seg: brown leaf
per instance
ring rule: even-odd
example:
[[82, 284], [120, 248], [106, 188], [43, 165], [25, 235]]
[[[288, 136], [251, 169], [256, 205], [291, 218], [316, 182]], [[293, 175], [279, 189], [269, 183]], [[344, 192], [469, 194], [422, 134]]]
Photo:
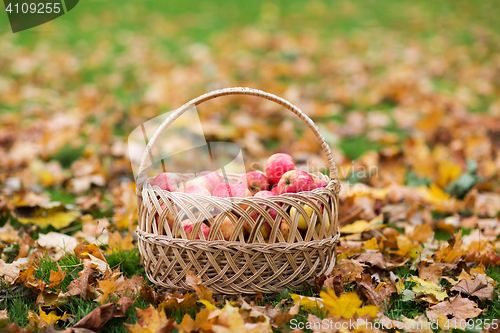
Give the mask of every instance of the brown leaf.
[[343, 293], [344, 293], [344, 288], [342, 278], [340, 275], [336, 275], [338, 276], [331, 277], [325, 280], [324, 286], [326, 286], [328, 288], [333, 289], [336, 295], [339, 296]]
[[318, 276], [313, 277], [315, 278], [314, 292], [319, 293], [322, 289], [326, 279], [326, 275], [324, 274], [318, 277]]
[[391, 265], [387, 263], [387, 258], [384, 258], [383, 254], [379, 252], [375, 253], [364, 252], [359, 254], [354, 257], [358, 262], [362, 263], [369, 264], [373, 267], [374, 266], [378, 267], [382, 269], [386, 269]]
[[80, 277], [70, 282], [69, 286], [68, 287], [68, 292], [70, 295], [83, 297], [81, 298], [86, 299], [87, 299], [88, 294], [89, 280], [90, 277], [93, 273], [93, 269], [87, 265], [81, 273]]
[[478, 297], [480, 301], [492, 300], [494, 296], [494, 288], [487, 280], [485, 274], [478, 274], [476, 273], [472, 279], [463, 279], [450, 290], [457, 291], [467, 297], [473, 296]]
[[186, 274], [186, 284], [194, 289], [197, 295], [200, 300], [206, 300], [213, 304], [215, 303], [213, 299], [212, 292], [211, 290], [202, 285], [202, 283], [201, 278], [195, 276], [194, 272], [192, 271], [187, 271]]
[[122, 297], [117, 303], [116, 310], [114, 304], [110, 303], [102, 305], [95, 309], [73, 326], [73, 328], [82, 328], [98, 332], [102, 330], [107, 322], [113, 318], [118, 317], [124, 317], [127, 311], [134, 301], [132, 298], [126, 297]]
[[167, 320], [165, 313], [161, 310], [156, 310], [152, 305], [147, 309], [143, 310], [139, 308], [136, 308], [138, 320], [135, 324], [125, 324], [127, 330], [131, 333], [136, 333], [149, 332], [154, 333], [163, 332], [167, 333], [172, 332], [174, 323], [174, 318]]
[[376, 306], [381, 309], [385, 309], [389, 303], [390, 298], [394, 289], [391, 289], [384, 285], [380, 290], [376, 291], [373, 285], [371, 276], [368, 274], [362, 274], [361, 278], [357, 278], [356, 281], [358, 286], [367, 298], [369, 303]]
[[67, 270], [62, 271], [60, 266], [58, 266], [58, 271], [55, 271], [51, 270], [51, 273], [49, 279], [50, 284], [46, 286], [49, 288], [53, 288], [61, 283], [64, 279], [66, 275]]
[[477, 317], [478, 315], [482, 313], [482, 310], [478, 308], [476, 303], [466, 298], [462, 298], [461, 295], [457, 295], [452, 301], [444, 301], [430, 307], [430, 309], [426, 311], [427, 316], [431, 321], [435, 321], [438, 319], [439, 313], [441, 313], [452, 321], [455, 320], [459, 321]]
[[339, 275], [343, 278], [347, 278], [351, 282], [355, 282], [356, 278], [361, 276], [361, 274], [364, 270], [364, 266], [359, 262], [355, 260], [351, 259], [341, 259], [336, 266], [334, 271], [334, 275]]
[[135, 295], [139, 290], [144, 281], [144, 280], [141, 276], [135, 275], [130, 278], [127, 278], [123, 276], [119, 277], [115, 282], [115, 293], [122, 296], [133, 294]]
[[255, 289], [256, 295], [254, 300], [256, 304], [260, 304], [263, 300], [263, 296], [261, 292], [257, 290], [256, 291]]
[[423, 263], [420, 267], [419, 277], [426, 280], [430, 280], [435, 283], [437, 284], [438, 283], [443, 271], [444, 267], [433, 263], [432, 265], [426, 266], [425, 267]]
[[192, 293], [187, 293], [184, 295], [180, 294], [176, 292], [169, 296], [164, 296], [164, 301], [158, 305], [158, 309], [164, 309], [167, 315], [170, 315], [176, 312], [181, 311], [187, 311], [191, 309], [195, 309], [197, 306], [197, 300], [196, 296]]

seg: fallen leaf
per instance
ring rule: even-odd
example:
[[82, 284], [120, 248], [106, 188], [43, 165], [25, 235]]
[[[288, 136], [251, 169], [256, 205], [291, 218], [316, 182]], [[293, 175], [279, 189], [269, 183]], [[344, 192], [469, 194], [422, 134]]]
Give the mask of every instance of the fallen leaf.
[[151, 305], [148, 309], [143, 310], [139, 308], [136, 308], [138, 320], [135, 324], [129, 324], [125, 323], [125, 326], [130, 333], [140, 333], [147, 332], [152, 333], [163, 332], [160, 330], [166, 330], [168, 327], [173, 328], [174, 319], [167, 320], [166, 316], [164, 311], [159, 311]]
[[445, 289], [439, 286], [431, 281], [425, 280], [415, 276], [411, 276], [409, 280], [418, 284], [411, 289], [418, 295], [430, 295], [436, 298], [437, 301], [442, 301], [448, 297]]
[[325, 280], [324, 285], [326, 287], [334, 290], [337, 296], [340, 296], [343, 292], [344, 294], [344, 288], [342, 278], [340, 275], [336, 275]]
[[478, 274], [476, 273], [472, 279], [463, 279], [458, 282], [450, 291], [457, 291], [463, 295], [467, 297], [473, 296], [478, 297], [479, 300], [483, 302], [487, 300], [492, 300], [494, 296], [494, 287], [488, 283], [486, 274]]
[[97, 291], [101, 293], [101, 294], [95, 301], [100, 303], [103, 304], [108, 300], [109, 296], [115, 292], [116, 288], [115, 281], [109, 280], [102, 280], [98, 283], [99, 285]]
[[444, 301], [435, 305], [431, 306], [426, 312], [427, 316], [430, 320], [435, 321], [438, 319], [438, 314], [441, 313], [448, 318], [451, 322], [456, 321], [464, 320], [477, 317], [478, 315], [482, 313], [482, 310], [478, 308], [476, 303], [466, 298], [463, 298], [459, 295], [458, 295], [450, 301]]
[[356, 278], [361, 276], [361, 274], [364, 270], [364, 266], [359, 262], [355, 260], [351, 259], [341, 259], [337, 264], [334, 269], [334, 275], [339, 275], [346, 278], [351, 282], [355, 282]]
[[420, 267], [420, 271], [419, 274], [420, 278], [424, 279], [425, 280], [429, 280], [434, 283], [436, 284], [438, 283], [443, 271], [444, 267], [433, 263], [433, 264], [426, 266], [422, 264]]
[[58, 267], [58, 271], [51, 270], [49, 280], [50, 284], [46, 286], [49, 288], [53, 288], [60, 284], [64, 279], [66, 275], [66, 270], [62, 271], [61, 267], [59, 265]]
[[192, 271], [187, 271], [186, 274], [186, 284], [192, 288], [193, 288], [197, 295], [200, 300], [204, 300], [208, 301], [213, 304], [216, 302], [213, 300], [212, 291], [206, 287], [202, 285], [202, 283], [201, 278], [195, 276], [194, 272]]
[[12, 284], [16, 281], [20, 274], [20, 270], [18, 266], [14, 263], [10, 264], [4, 263], [6, 262], [1, 259], [0, 260], [0, 277], [8, 284]]
[[320, 311], [324, 309], [324, 306], [323, 299], [315, 297], [309, 297], [296, 294], [291, 294], [291, 297], [294, 302], [294, 304], [300, 304], [301, 308], [305, 311], [310, 312]]
[[383, 254], [379, 252], [375, 253], [364, 252], [359, 254], [354, 257], [358, 262], [368, 264], [372, 266], [373, 267], [377, 267], [383, 269], [387, 269], [389, 265], [388, 266], [387, 260], [388, 259], [384, 258]]
[[353, 223], [344, 226], [340, 228], [340, 232], [346, 234], [352, 234], [361, 233], [367, 231], [381, 228], [385, 226], [386, 225], [382, 223], [382, 219], [378, 216], [369, 222], [365, 220], [359, 220]]
[[336, 296], [334, 290], [329, 289], [321, 292], [320, 296], [323, 300], [325, 307], [330, 315], [338, 316], [347, 319], [351, 319], [356, 313], [360, 316], [368, 315], [375, 318], [379, 309], [377, 306], [371, 305], [361, 307], [362, 303], [357, 294], [352, 292], [343, 294], [339, 297]]
[[7, 223], [2, 227], [0, 229], [0, 241], [6, 243], [11, 244], [15, 242], [19, 241], [19, 237], [18, 232], [9, 224], [11, 223]]
[[90, 277], [93, 273], [93, 269], [89, 266], [88, 266], [84, 268], [84, 269], [81, 273], [80, 277], [71, 281], [68, 287], [68, 291], [69, 295], [75, 296], [79, 296], [84, 299], [87, 299], [88, 293], [89, 281]]
[[369, 274], [362, 274], [361, 278], [356, 279], [357, 286], [360, 288], [363, 293], [367, 298], [369, 303], [381, 309], [387, 308], [390, 298], [393, 292], [396, 292], [396, 289], [392, 286], [381, 285], [380, 288], [377, 285], [377, 291], [373, 286], [372, 279]]
[[67, 252], [72, 252], [78, 243], [75, 238], [64, 234], [54, 232], [50, 232], [46, 234], [40, 234], [37, 241], [39, 245], [44, 247], [48, 249], [52, 249], [56, 251], [54, 256], [57, 261]]
[[125, 317], [126, 312], [133, 303], [134, 299], [127, 297], [122, 297], [116, 304], [116, 309], [115, 304], [111, 303], [106, 304], [102, 305], [95, 309], [83, 318], [72, 327], [75, 328], [81, 328], [86, 329], [97, 332], [101, 331], [109, 320], [113, 318], [121, 318]]
[[131, 233], [128, 233], [123, 239], [121, 235], [117, 230], [117, 232], [111, 233], [109, 234], [108, 243], [109, 249], [109, 253], [113, 252], [126, 251], [131, 250], [136, 248], [136, 247], [133, 243], [133, 238]]
[[46, 204], [41, 204], [37, 206], [19, 206], [14, 209], [13, 213], [20, 223], [27, 224], [33, 224], [39, 226], [40, 228], [44, 228], [51, 226], [58, 230], [66, 227], [80, 216], [80, 212], [72, 206], [63, 204], [59, 202], [53, 202]]
[[41, 307], [40, 309], [39, 307], [40, 321], [44, 322], [45, 323], [40, 326], [40, 323], [38, 327], [42, 327], [49, 325], [50, 326], [55, 326], [55, 325], [59, 320], [63, 320], [71, 317], [71, 315], [67, 315], [65, 312], [63, 315], [58, 315], [56, 310], [51, 311], [48, 313], [44, 312]]

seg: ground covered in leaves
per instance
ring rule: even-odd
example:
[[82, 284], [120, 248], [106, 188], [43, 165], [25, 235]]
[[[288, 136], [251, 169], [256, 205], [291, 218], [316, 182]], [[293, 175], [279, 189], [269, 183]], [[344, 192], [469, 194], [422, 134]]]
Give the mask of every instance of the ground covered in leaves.
[[[370, 324], [356, 328], [375, 331], [395, 327], [410, 331], [468, 330], [495, 329], [500, 310], [498, 284], [500, 280], [500, 105], [499, 10], [494, 1], [419, 2], [389, 1], [382, 4], [339, 2], [332, 6], [319, 1], [276, 4], [256, 2], [249, 5], [205, 3], [200, 8], [189, 1], [179, 6], [145, 2], [119, 4], [112, 1], [80, 5], [72, 12], [28, 34], [2, 34], [0, 42], [0, 92], [0, 331], [131, 332], [260, 332], [281, 331], [334, 332], [351, 321]], [[334, 274], [317, 278], [317, 288], [240, 298], [216, 297], [192, 274], [187, 279], [194, 293], [161, 294], [149, 281], [142, 270], [134, 232], [137, 216], [135, 188], [125, 140], [132, 128], [207, 91], [228, 86], [249, 86], [284, 96], [312, 117], [332, 148], [342, 181], [339, 212], [341, 239]], [[326, 164], [313, 135], [279, 107], [254, 99], [229, 98], [199, 108], [204, 131], [209, 141], [234, 141], [245, 149], [246, 161], [262, 163], [273, 152], [290, 153], [306, 167]]]

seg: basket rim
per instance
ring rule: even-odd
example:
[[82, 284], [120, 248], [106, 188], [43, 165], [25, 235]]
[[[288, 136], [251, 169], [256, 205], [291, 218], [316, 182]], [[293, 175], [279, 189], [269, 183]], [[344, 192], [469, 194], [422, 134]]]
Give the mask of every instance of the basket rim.
[[[276, 198], [284, 197], [288, 197], [292, 198], [303, 193], [313, 193], [318, 194], [326, 188], [333, 191], [337, 196], [340, 192], [341, 186], [340, 181], [333, 179], [328, 179], [328, 183], [326, 187], [316, 188], [312, 190], [292, 193], [288, 193], [278, 194], [268, 197], [262, 198], [257, 198], [253, 196], [245, 197], [227, 197], [207, 196], [213, 198], [221, 199], [228, 202], [232, 202], [233, 199], [247, 200], [258, 199], [265, 199], [273, 201], [273, 200], [278, 201]], [[154, 177], [149, 177], [147, 180], [137, 186], [136, 187], [136, 195], [142, 198], [142, 191], [146, 185], [150, 185], [154, 190], [155, 186], [160, 191], [170, 193], [170, 195], [182, 197], [183, 196], [191, 196], [194, 198], [198, 197], [208, 197], [204, 195], [193, 193], [185, 193], [181, 191], [172, 191], [164, 190], [160, 189], [157, 185], [151, 185], [150, 182]], [[182, 174], [185, 175], [190, 175], [188, 174]]]
[[154, 243], [148, 240], [154, 239], [155, 241], [164, 243], [164, 245], [184, 247], [183, 244], [193, 245], [197, 243], [204, 246], [215, 244], [219, 244], [224, 247], [229, 248], [242, 248], [259, 250], [260, 252], [264, 248], [271, 250], [280, 249], [290, 249], [298, 247], [311, 247], [315, 245], [320, 246], [327, 244], [336, 244], [340, 238], [340, 230], [337, 226], [337, 233], [331, 237], [314, 240], [294, 242], [290, 243], [286, 242], [260, 243], [247, 243], [238, 241], [216, 240], [209, 240], [195, 239], [191, 240], [187, 239], [172, 237], [165, 235], [158, 235], [144, 231], [137, 227], [136, 232], [139, 239], [145, 242]]

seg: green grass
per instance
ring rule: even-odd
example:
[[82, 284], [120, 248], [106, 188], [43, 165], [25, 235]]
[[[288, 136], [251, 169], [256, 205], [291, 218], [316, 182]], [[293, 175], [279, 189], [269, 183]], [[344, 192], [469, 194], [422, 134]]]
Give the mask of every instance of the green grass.
[[81, 146], [75, 147], [69, 144], [65, 144], [57, 153], [50, 158], [50, 160], [55, 160], [59, 162], [63, 168], [68, 168], [77, 160], [82, 157], [84, 152], [85, 146]]
[[57, 289], [61, 289], [66, 292], [71, 281], [79, 277], [78, 272], [83, 269], [83, 265], [74, 253], [68, 253], [57, 262], [51, 258], [47, 255], [41, 257], [37, 268], [34, 273], [34, 276], [38, 279], [40, 279], [48, 285], [51, 271], [58, 271], [58, 264], [63, 271], [66, 270], [66, 275], [64, 279], [57, 287]]
[[[488, 310], [482, 314], [477, 318], [482, 320], [489, 319], [491, 320], [500, 318], [500, 293], [498, 287], [495, 290], [493, 300], [487, 301], [479, 306], [482, 309]], [[493, 279], [500, 285], [500, 267], [496, 266], [490, 266], [485, 270], [486, 275]]]
[[121, 273], [122, 271], [127, 278], [131, 277], [134, 275], [141, 275], [146, 278], [145, 270], [140, 264], [140, 253], [137, 247], [129, 251], [114, 251], [111, 253], [105, 255], [107, 261], [111, 269], [115, 269], [119, 266]]

